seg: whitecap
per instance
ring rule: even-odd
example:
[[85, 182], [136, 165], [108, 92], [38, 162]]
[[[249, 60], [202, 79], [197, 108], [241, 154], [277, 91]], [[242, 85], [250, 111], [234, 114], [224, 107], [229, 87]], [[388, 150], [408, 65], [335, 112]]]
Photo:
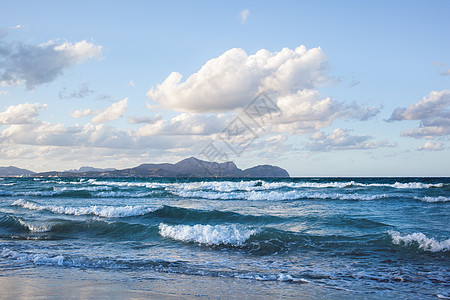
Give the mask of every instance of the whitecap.
[[59, 214], [74, 215], [78, 216], [83, 215], [97, 215], [95, 216], [114, 218], [135, 216], [144, 215], [155, 210], [155, 208], [151, 208], [143, 206], [101, 206], [93, 205], [95, 206], [76, 207], [64, 206], [42, 205], [20, 199], [12, 203], [13, 206], [20, 206], [27, 209], [32, 210], [40, 210], [38, 211], [46, 210], [55, 213]]
[[392, 243], [398, 245], [410, 246], [411, 245], [417, 245], [419, 249], [426, 251], [432, 252], [449, 251], [450, 249], [450, 239], [442, 241], [438, 241], [433, 238], [428, 238], [425, 234], [421, 233], [417, 233], [407, 234], [402, 236], [399, 232], [390, 230], [388, 232], [392, 239]]
[[415, 197], [416, 200], [420, 200], [420, 201], [432, 203], [439, 202], [446, 202], [450, 201], [450, 197], [446, 197], [442, 196], [434, 197], [426, 196], [424, 197]]
[[17, 218], [18, 222], [24, 227], [28, 229], [29, 231], [41, 233], [50, 231], [52, 228], [52, 226], [48, 225], [36, 225], [29, 223], [26, 222], [21, 219]]
[[279, 273], [281, 274], [278, 274], [277, 280], [283, 282], [288, 282], [305, 283], [309, 283], [311, 282], [305, 279], [299, 278], [297, 278], [292, 276], [288, 274], [283, 273]]
[[236, 225], [203, 225], [199, 224], [191, 226], [189, 225], [169, 225], [162, 223], [159, 226], [159, 232], [161, 236], [179, 241], [188, 242], [193, 242], [206, 245], [226, 245], [241, 246], [253, 235], [258, 232], [254, 229], [251, 229]]
[[200, 191], [172, 191], [171, 193], [175, 195], [187, 198], [198, 198], [214, 200], [248, 200], [261, 201], [265, 200], [270, 201], [296, 200], [305, 199], [320, 199], [324, 200], [328, 199], [335, 200], [364, 200], [368, 201], [388, 198], [390, 196], [386, 194], [381, 194], [369, 195], [353, 193], [352, 194], [330, 193], [324, 193], [318, 192], [314, 193], [310, 192], [294, 191], [287, 191], [283, 192], [279, 191], [261, 191], [239, 192], [230, 192], [226, 193], [222, 192]]
[[42, 254], [33, 254], [21, 253], [7, 248], [3, 248], [2, 252], [0, 254], [1, 257], [19, 261], [24, 262], [31, 262], [35, 264], [42, 265], [57, 265], [61, 266], [64, 265], [64, 256], [60, 255], [50, 256], [52, 257]]
[[93, 186], [89, 187], [54, 187], [53, 189], [54, 191], [59, 193], [69, 191], [108, 191], [112, 190], [112, 188], [107, 186]]

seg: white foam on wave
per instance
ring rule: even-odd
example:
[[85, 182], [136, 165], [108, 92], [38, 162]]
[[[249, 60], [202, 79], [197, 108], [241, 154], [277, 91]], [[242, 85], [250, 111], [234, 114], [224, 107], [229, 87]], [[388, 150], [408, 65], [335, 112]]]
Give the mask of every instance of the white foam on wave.
[[76, 207], [64, 206], [42, 205], [20, 199], [12, 203], [13, 206], [20, 206], [27, 209], [32, 210], [43, 210], [50, 211], [57, 214], [76, 215], [76, 216], [85, 215], [94, 215], [102, 217], [114, 218], [135, 216], [144, 215], [157, 209], [151, 208], [143, 206], [129, 206], [131, 205], [123, 206], [101, 206], [93, 205], [95, 206]]
[[119, 268], [123, 268], [121, 265], [112, 260], [106, 259], [93, 259], [81, 256], [79, 257], [66, 257], [60, 254], [29, 253], [24, 252], [20, 252], [7, 248], [3, 248], [0, 253], [0, 257], [8, 259], [15, 260], [20, 262], [24, 262], [33, 263], [37, 265], [63, 266], [72, 267], [96, 267]]
[[299, 278], [297, 278], [292, 276], [288, 274], [283, 273], [279, 273], [281, 274], [278, 274], [277, 280], [283, 282], [290, 282], [305, 283], [309, 283], [311, 282], [305, 279]]
[[367, 195], [354, 193], [350, 194], [330, 193], [322, 193], [318, 192], [316, 193], [296, 191], [288, 191], [284, 192], [278, 191], [261, 191], [239, 192], [231, 192], [227, 193], [221, 192], [199, 191], [185, 191], [171, 191], [175, 195], [187, 198], [200, 198], [214, 200], [254, 200], [256, 201], [261, 200], [276, 201], [310, 199], [320, 199], [327, 200], [325, 199], [338, 200], [366, 200], [368, 201], [388, 198], [390, 196], [386, 194]]
[[388, 232], [392, 239], [392, 243], [398, 245], [403, 245], [408, 246], [413, 245], [417, 245], [419, 249], [426, 251], [433, 252], [450, 251], [450, 239], [442, 241], [438, 241], [433, 238], [428, 238], [425, 234], [421, 233], [417, 233], [407, 234], [402, 236], [399, 232], [390, 230]]
[[29, 231], [41, 233], [50, 231], [52, 228], [52, 226], [48, 225], [34, 225], [30, 223], [28, 223], [19, 218], [18, 217], [18, 222], [24, 227], [28, 229]]
[[1, 257], [19, 261], [24, 262], [30, 262], [41, 265], [57, 265], [61, 266], [64, 265], [64, 256], [61, 255], [49, 256], [42, 254], [31, 254], [23, 253], [9, 249], [4, 248], [0, 254]]
[[54, 191], [59, 193], [69, 191], [94, 191], [92, 192], [99, 191], [108, 191], [112, 190], [112, 188], [108, 186], [87, 186], [85, 187], [54, 187], [53, 189]]
[[269, 182], [261, 180], [253, 180], [251, 181], [241, 181], [237, 182], [233, 181], [207, 181], [187, 183], [182, 183], [167, 185], [172, 188], [187, 190], [207, 190], [223, 192], [244, 191], [252, 191], [280, 189], [285, 187], [290, 188], [345, 188], [353, 186], [362, 187], [386, 187], [402, 189], [417, 189], [439, 187], [443, 187], [443, 183], [429, 184], [418, 182], [414, 182], [404, 183], [396, 182], [392, 184], [378, 183], [369, 184], [359, 183], [354, 181], [338, 182]]
[[433, 184], [427, 184], [419, 182], [401, 183], [397, 182], [393, 184], [369, 184], [365, 186], [367, 186], [384, 187], [382, 186], [389, 187], [390, 187], [402, 189], [419, 189], [436, 188], [443, 187], [443, 183]]
[[112, 191], [107, 187], [98, 188], [92, 187], [91, 188], [87, 187], [88, 188], [55, 188], [54, 191], [37, 191], [15, 192], [11, 192], [0, 190], [0, 195], [19, 196], [35, 196], [42, 197], [63, 196], [65, 192], [69, 192], [72, 191], [76, 192], [83, 191], [89, 192], [90, 197], [99, 198], [121, 198], [125, 197], [130, 198], [141, 198], [150, 197], [156, 194], [158, 194], [157, 191], [144, 192], [138, 193], [134, 192], [116, 191]]
[[436, 197], [432, 197], [426, 196], [424, 197], [415, 197], [416, 200], [420, 200], [420, 201], [432, 203], [439, 202], [446, 202], [450, 201], [450, 197], [440, 196]]
[[236, 225], [203, 225], [199, 224], [190, 226], [191, 225], [169, 225], [162, 223], [159, 226], [159, 232], [161, 236], [179, 241], [188, 242], [193, 242], [206, 245], [226, 245], [241, 246], [253, 235], [258, 232], [254, 229], [251, 229]]
[[115, 181], [98, 181], [95, 179], [90, 179], [87, 181], [89, 184], [96, 185], [110, 186], [123, 187], [139, 187], [152, 188], [163, 188], [168, 186], [173, 184], [171, 184], [154, 182], [135, 182], [119, 181], [121, 182]]

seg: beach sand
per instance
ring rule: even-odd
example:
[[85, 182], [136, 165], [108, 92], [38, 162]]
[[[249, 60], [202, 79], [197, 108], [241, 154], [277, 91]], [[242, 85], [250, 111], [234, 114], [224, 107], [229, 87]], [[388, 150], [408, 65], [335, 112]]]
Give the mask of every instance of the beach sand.
[[138, 274], [130, 271], [120, 270], [84, 269], [51, 266], [19, 265], [15, 263], [7, 264], [4, 260], [1, 265], [0, 284], [0, 299], [7, 299], [305, 299], [358, 298], [362, 296], [351, 292], [322, 287], [306, 283], [271, 282], [243, 279], [225, 278], [151, 272]]

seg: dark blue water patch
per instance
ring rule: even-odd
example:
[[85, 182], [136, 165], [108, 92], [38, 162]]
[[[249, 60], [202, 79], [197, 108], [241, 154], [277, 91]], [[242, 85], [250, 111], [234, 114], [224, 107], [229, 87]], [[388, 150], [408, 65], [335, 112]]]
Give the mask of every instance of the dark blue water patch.
[[13, 216], [2, 214], [0, 214], [0, 231], [3, 235], [6, 232], [12, 232], [16, 233], [18, 232], [20, 233], [27, 232], [30, 230], [23, 225], [19, 222], [19, 219]]
[[291, 219], [268, 215], [255, 216], [251, 215], [245, 215], [233, 212], [229, 212], [216, 210], [203, 210], [182, 208], [165, 205], [163, 207], [138, 218], [143, 218], [152, 220], [154, 222], [169, 222], [177, 224], [186, 224], [191, 225], [201, 223], [215, 224], [232, 223], [236, 223], [254, 225], [275, 224], [285, 222]]
[[22, 239], [62, 240], [63, 239], [104, 239], [102, 238], [117, 240], [150, 240], [159, 237], [157, 226], [153, 226], [138, 224], [133, 224], [117, 221], [107, 221], [90, 219], [80, 220], [56, 219], [49, 219], [38, 224], [36, 222], [24, 221], [19, 218], [11, 217], [7, 217], [0, 218], [0, 225], [3, 232], [3, 238]]

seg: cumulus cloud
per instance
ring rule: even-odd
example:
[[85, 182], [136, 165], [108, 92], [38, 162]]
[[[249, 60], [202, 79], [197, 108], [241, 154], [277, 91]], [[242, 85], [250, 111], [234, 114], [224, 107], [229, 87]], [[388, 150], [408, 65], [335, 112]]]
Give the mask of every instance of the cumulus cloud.
[[17, 124], [28, 124], [34, 122], [37, 115], [38, 117], [40, 110], [48, 106], [45, 104], [42, 105], [38, 103], [31, 104], [33, 103], [27, 103], [15, 105], [8, 106], [3, 112], [0, 112], [0, 125]]
[[159, 120], [153, 123], [148, 124], [138, 129], [137, 134], [139, 136], [173, 135], [211, 135], [222, 131], [229, 124], [230, 118], [222, 114], [217, 115], [213, 114], [209, 115], [201, 114], [183, 113], [169, 120]]
[[[354, 103], [350, 105], [335, 101], [327, 97], [322, 97], [316, 88], [329, 80], [326, 74], [328, 65], [325, 54], [320, 48], [313, 48], [308, 50], [305, 46], [300, 46], [293, 50], [285, 48], [278, 52], [272, 52], [262, 49], [253, 55], [249, 55], [242, 49], [235, 48], [227, 51], [218, 57], [208, 61], [196, 72], [183, 81], [181, 73], [173, 72], [160, 84], [148, 91], [147, 97], [165, 108], [186, 113], [224, 113], [245, 108], [264, 93], [279, 110], [279, 114], [271, 119], [272, 126], [269, 130], [276, 133], [287, 132], [295, 134], [303, 134], [313, 132], [330, 125], [336, 118], [347, 118], [365, 121], [379, 113], [380, 109], [374, 106], [362, 106]], [[153, 125], [149, 132], [158, 132]]]
[[307, 150], [315, 152], [326, 152], [336, 150], [344, 150], [367, 149], [374, 149], [382, 147], [395, 147], [395, 144], [389, 144], [386, 140], [382, 140], [373, 142], [369, 141], [373, 137], [366, 135], [350, 135], [348, 130], [338, 128], [328, 135], [322, 132], [318, 132], [310, 137], [311, 142], [307, 143], [305, 147]]
[[74, 118], [80, 118], [96, 114], [98, 113], [97, 111], [90, 109], [86, 109], [82, 110], [77, 110], [71, 113], [70, 115]]
[[311, 89], [327, 80], [326, 74], [327, 66], [326, 58], [320, 47], [307, 50], [305, 46], [301, 46], [293, 50], [286, 48], [278, 52], [270, 52], [266, 50], [260, 50], [255, 54], [249, 56], [243, 49], [235, 48], [227, 51], [218, 57], [208, 61], [195, 73], [182, 82], [182, 75], [177, 72], [173, 72], [160, 84], [148, 91], [147, 96], [152, 100], [167, 108], [182, 112], [224, 112], [244, 107], [256, 96], [261, 92], [268, 92], [271, 96], [286, 95], [304, 89]]
[[148, 116], [138, 117], [130, 117], [128, 118], [128, 122], [131, 124], [153, 124], [163, 119], [161, 114], [157, 114], [157, 115], [149, 117]]
[[94, 116], [91, 120], [94, 123], [103, 123], [119, 119], [127, 109], [128, 98], [124, 98], [124, 99], [115, 103], [114, 103], [103, 111]]
[[250, 13], [251, 12], [247, 9], [242, 10], [244, 11], [239, 12], [240, 23], [245, 24]]
[[51, 41], [38, 45], [27, 44], [20, 42], [7, 43], [0, 40], [0, 61], [3, 61], [0, 65], [0, 81], [3, 86], [8, 85], [16, 85], [24, 83], [28, 89], [32, 89], [38, 85], [51, 82], [61, 75], [62, 75], [64, 70], [74, 65], [101, 54], [101, 46], [88, 42], [85, 40], [74, 43], [66, 42], [62, 43], [58, 43]]
[[423, 145], [418, 147], [417, 150], [420, 151], [439, 151], [444, 150], [444, 147], [442, 143], [440, 142], [432, 142], [428, 141]]
[[420, 127], [401, 132], [401, 136], [406, 136], [418, 138], [432, 138], [436, 136], [449, 135], [450, 133], [450, 90], [445, 90], [441, 91], [431, 91], [428, 96], [423, 98], [417, 102], [405, 108], [396, 108], [388, 121], [415, 120], [420, 120]]
[[137, 136], [133, 131], [127, 131], [104, 124], [92, 124], [78, 125], [67, 127], [60, 123], [54, 124], [44, 121], [37, 121], [32, 124], [22, 124], [12, 125], [0, 132], [0, 143], [4, 146], [13, 147], [17, 145], [24, 145], [48, 147], [61, 147], [73, 149], [86, 148], [125, 149], [145, 150], [150, 149], [172, 149], [180, 147], [187, 147], [195, 145], [196, 141], [191, 138], [182, 139], [178, 137], [163, 136], [145, 137]]
[[74, 91], [68, 92], [66, 87], [62, 88], [60, 92], [58, 93], [59, 99], [66, 99], [77, 98], [81, 99], [94, 94], [94, 90], [90, 89], [88, 85], [89, 84], [84, 83], [86, 84], [81, 85], [79, 89]]

